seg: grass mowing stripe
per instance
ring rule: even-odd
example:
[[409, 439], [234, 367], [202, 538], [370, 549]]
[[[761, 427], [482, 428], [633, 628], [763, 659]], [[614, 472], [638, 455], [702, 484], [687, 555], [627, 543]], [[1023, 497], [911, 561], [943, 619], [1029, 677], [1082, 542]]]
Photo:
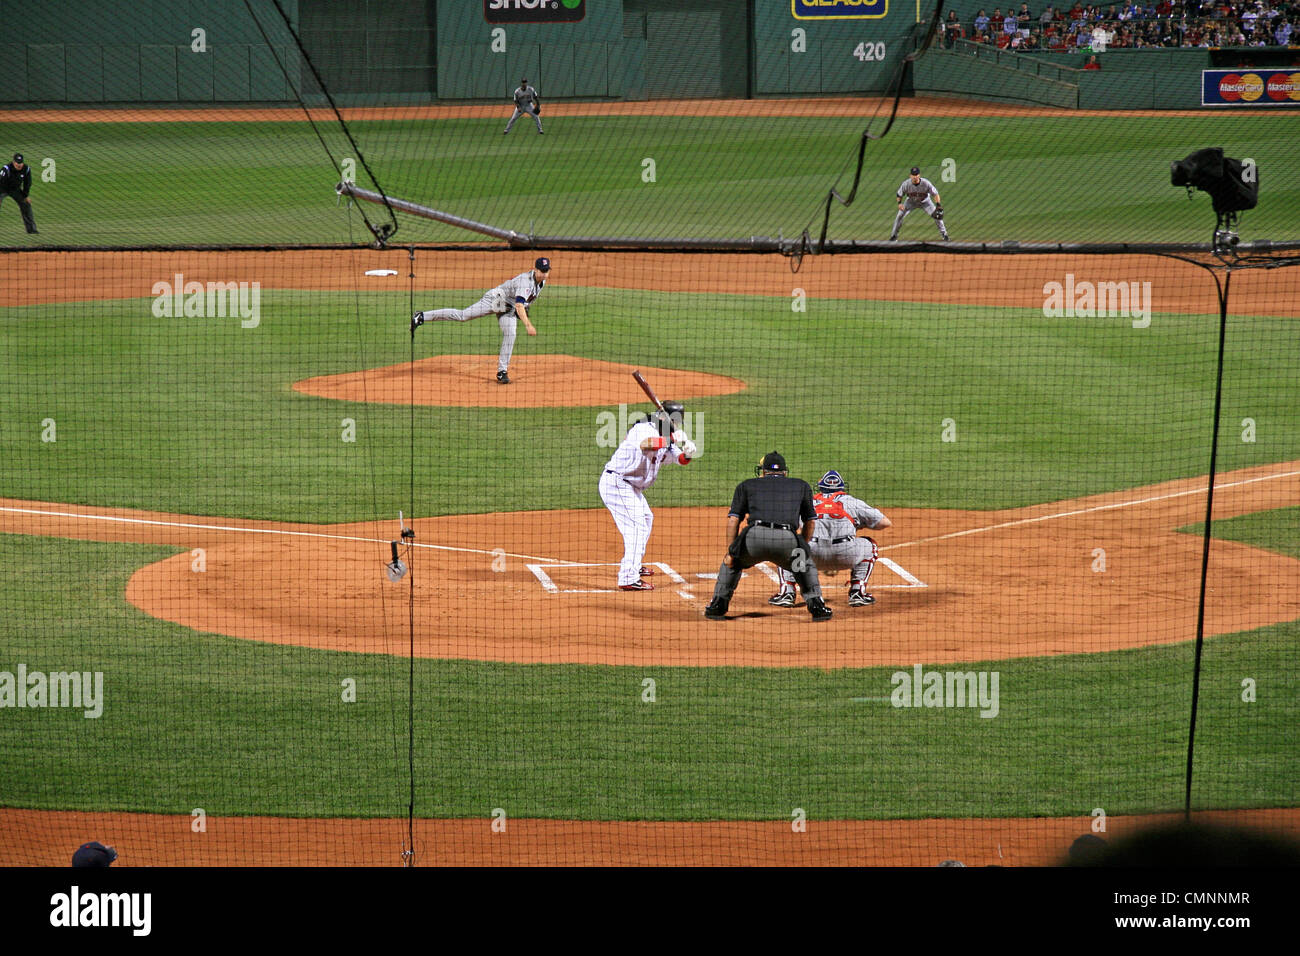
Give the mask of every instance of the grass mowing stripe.
[[[811, 221], [844, 162], [853, 152], [866, 120], [798, 116], [783, 117], [614, 116], [557, 118], [547, 136], [501, 137], [497, 119], [357, 121], [350, 126], [388, 193], [507, 228], [541, 235], [704, 236], [797, 235]], [[1231, 155], [1255, 158], [1267, 187], [1267, 200], [1248, 214], [1251, 234], [1274, 239], [1297, 238], [1300, 201], [1290, 116], [1217, 113], [1192, 117], [1128, 117], [1121, 113], [1101, 116], [903, 118], [886, 139], [871, 144], [860, 190], [863, 201], [832, 216], [832, 237], [885, 239], [893, 219], [892, 198], [908, 167], [917, 160], [941, 190], [953, 235], [961, 240], [1092, 241], [1207, 241], [1209, 200], [1192, 207], [1168, 182], [1168, 163], [1187, 154], [1190, 144], [1213, 142]], [[8, 124], [11, 141], [31, 143], [30, 153], [59, 157], [61, 180], [37, 186], [43, 241], [64, 243], [345, 242], [349, 227], [332, 191], [337, 176], [305, 123], [23, 123]], [[403, 215], [402, 241], [443, 241], [467, 238], [461, 230]], [[257, 182], [257, 202], [231, 203], [230, 156]], [[116, 188], [121, 169], [139, 166], [155, 171], [149, 193], [127, 194]], [[911, 216], [903, 238], [934, 235], [933, 224]], [[321, 127], [340, 156], [352, 153], [336, 127]], [[656, 182], [641, 181], [644, 158], [656, 160]]]
[[[521, 375], [531, 354], [558, 353], [735, 375], [749, 384], [742, 394], [692, 400], [703, 454], [687, 474], [670, 475], [651, 493], [654, 504], [726, 505], [741, 463], [778, 444], [801, 477], [838, 467], [878, 506], [1011, 507], [1197, 475], [1204, 469], [1204, 424], [1213, 396], [1213, 317], [1158, 322], [1136, 335], [1122, 319], [1066, 323], [1016, 309], [825, 300], [816, 314], [791, 320], [788, 304], [774, 298], [559, 288], [544, 304], [547, 334], [521, 347]], [[326, 522], [390, 518], [405, 499], [406, 468], [390, 449], [406, 446], [410, 415], [404, 408], [320, 399], [292, 391], [294, 380], [356, 369], [350, 298], [344, 293], [273, 291], [263, 295], [264, 322], [251, 332], [234, 320], [153, 318], [146, 299], [102, 303], [88, 322], [77, 309], [6, 308], [0, 345], [11, 358], [7, 404], [11, 419], [31, 426], [0, 430], [0, 494], [19, 498], [274, 520]], [[415, 413], [419, 514], [519, 510], [519, 489], [514, 481], [484, 483], [483, 475], [528, 476], [527, 508], [599, 508], [591, 482], [610, 450], [597, 444], [602, 409], [418, 408]], [[1251, 318], [1230, 334], [1225, 386], [1225, 429], [1245, 415], [1267, 425], [1266, 442], [1224, 441], [1222, 467], [1227, 470], [1300, 458], [1300, 423], [1290, 408], [1296, 384], [1292, 332], [1286, 319]], [[363, 295], [368, 357], [374, 366], [403, 363], [409, 355], [401, 294]], [[418, 353], [496, 354], [500, 334], [493, 323], [479, 320], [425, 339]], [[554, 458], [539, 472], [532, 435], [577, 452]], [[357, 488], [368, 486], [373, 459], [380, 514], [358, 504]], [[58, 422], [57, 444], [33, 441], [47, 416]], [[78, 355], [79, 381], [70, 389], [63, 378], [70, 354]], [[343, 418], [357, 422], [356, 443], [339, 441]], [[940, 442], [943, 420], [958, 422], [957, 443]]]

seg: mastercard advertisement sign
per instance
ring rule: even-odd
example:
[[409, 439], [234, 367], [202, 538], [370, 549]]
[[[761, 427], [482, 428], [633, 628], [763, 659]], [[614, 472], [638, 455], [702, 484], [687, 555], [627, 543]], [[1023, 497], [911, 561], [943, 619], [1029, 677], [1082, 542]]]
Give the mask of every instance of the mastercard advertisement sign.
[[1300, 106], [1300, 71], [1253, 68], [1240, 68], [1236, 70], [1202, 70], [1202, 106]]

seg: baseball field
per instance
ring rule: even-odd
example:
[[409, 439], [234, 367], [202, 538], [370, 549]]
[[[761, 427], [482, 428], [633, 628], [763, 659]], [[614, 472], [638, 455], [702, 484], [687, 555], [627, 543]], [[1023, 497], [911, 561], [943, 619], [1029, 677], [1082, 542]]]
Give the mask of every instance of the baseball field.
[[[335, 170], [306, 122], [241, 115], [203, 119], [110, 113], [0, 115], [30, 157], [57, 157], [58, 178], [33, 190], [41, 234], [24, 238], [4, 205], [0, 396], [0, 864], [56, 864], [90, 838], [117, 846], [121, 864], [400, 863], [413, 800], [417, 863], [1052, 863], [1100, 818], [1108, 837], [1183, 807], [1219, 327], [1214, 277], [1194, 264], [1165, 257], [910, 253], [806, 257], [797, 273], [784, 256], [437, 248], [468, 234], [403, 215], [393, 249], [372, 249], [358, 211], [334, 199]], [[369, 165], [389, 193], [526, 234], [671, 237], [798, 235], [843, 170], [874, 101], [555, 105], [543, 138], [483, 107], [432, 107], [348, 118]], [[1300, 382], [1294, 269], [1234, 274], [1227, 329], [1192, 793], [1194, 810], [1300, 833], [1300, 674]], [[948, 226], [959, 241], [1205, 241], [1209, 200], [1168, 186], [1168, 161], [1210, 144], [1256, 159], [1265, 185], [1250, 234], [1294, 240], [1300, 201], [1289, 117], [1111, 116], [906, 100], [895, 131], [871, 147], [857, 203], [833, 213], [833, 237], [885, 239], [906, 167], [918, 161], [942, 191]], [[847, 607], [845, 575], [824, 577], [832, 621], [766, 603], [776, 584], [762, 567], [747, 572], [726, 622], [705, 621], [733, 488], [774, 447], [810, 483], [831, 467], [889, 518], [867, 608]], [[622, 541], [595, 485], [628, 424], [650, 410], [631, 370], [686, 407], [699, 459], [664, 471], [651, 489], [653, 592], [615, 590]], [[520, 335], [506, 388], [493, 380], [500, 333], [493, 317], [407, 329], [412, 308], [464, 307], [539, 256], [550, 256], [554, 272], [530, 313], [539, 336]], [[103, 675], [94, 707], [23, 696], [19, 673]], [[1123, 287], [1125, 308], [1049, 308], [1051, 284]], [[922, 697], [921, 675], [970, 674], [972, 696]], [[384, 575], [400, 513], [414, 532], [402, 581]], [[121, 169], [150, 169], [150, 188], [122, 189]], [[909, 217], [903, 238], [934, 239], [933, 222]], [[268, 246], [204, 252], [181, 245]]]

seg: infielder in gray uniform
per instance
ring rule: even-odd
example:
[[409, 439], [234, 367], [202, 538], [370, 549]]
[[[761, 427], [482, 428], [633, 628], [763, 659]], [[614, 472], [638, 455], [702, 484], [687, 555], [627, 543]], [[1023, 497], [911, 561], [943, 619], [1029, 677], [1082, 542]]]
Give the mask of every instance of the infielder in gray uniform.
[[[822, 571], [850, 570], [849, 607], [861, 607], [875, 603], [874, 596], [864, 591], [878, 557], [878, 548], [873, 538], [856, 536], [859, 528], [882, 530], [892, 526], [892, 522], [879, 510], [848, 494], [845, 482], [837, 471], [832, 470], [825, 473], [819, 481], [813, 500], [816, 517], [816, 532], [809, 542], [815, 564]], [[779, 573], [782, 581], [781, 589], [769, 601], [773, 606], [795, 607], [795, 577], [783, 568]]]
[[890, 240], [897, 240], [899, 231], [903, 221], [910, 212], [918, 208], [922, 209], [935, 220], [943, 240], [948, 241], [950, 238], [943, 220], [943, 212], [940, 196], [932, 183], [927, 179], [921, 177], [919, 167], [913, 166], [910, 170], [910, 175], [900, 186], [896, 194], [898, 211], [892, 229]]
[[534, 269], [519, 275], [490, 290], [476, 303], [465, 309], [447, 309], [414, 312], [409, 328], [413, 337], [418, 327], [428, 321], [467, 321], [489, 314], [497, 314], [502, 337], [496, 379], [499, 384], [509, 385], [508, 368], [516, 338], [518, 321], [522, 321], [529, 336], [535, 336], [537, 331], [530, 321], [527, 310], [540, 294], [548, 278], [551, 267], [548, 257], [536, 259]]
[[521, 116], [527, 114], [533, 116], [539, 135], [544, 133], [540, 120], [540, 99], [534, 87], [530, 86], [526, 78], [522, 78], [519, 87], [513, 92], [514, 112], [502, 134], [508, 134], [516, 121]]

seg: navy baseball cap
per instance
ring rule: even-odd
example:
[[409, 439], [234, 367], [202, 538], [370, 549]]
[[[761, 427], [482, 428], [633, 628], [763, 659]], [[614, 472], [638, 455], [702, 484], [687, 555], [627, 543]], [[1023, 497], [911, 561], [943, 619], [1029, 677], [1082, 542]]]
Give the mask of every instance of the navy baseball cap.
[[20, 153], [15, 153], [13, 157], [13, 162], [23, 163], [24, 161], [23, 155]]
[[910, 175], [919, 175], [920, 171], [919, 167], [913, 166], [910, 170]]
[[548, 258], [544, 257], [540, 257], [535, 262], [535, 269], [544, 272], [549, 272], [550, 268], [550, 263]]
[[765, 455], [760, 462], [760, 469], [764, 472], [771, 472], [788, 471], [786, 461], [779, 452], [774, 451]]
[[79, 868], [107, 868], [118, 858], [115, 850], [96, 841], [92, 841], [80, 846], [73, 856], [71, 866]]

